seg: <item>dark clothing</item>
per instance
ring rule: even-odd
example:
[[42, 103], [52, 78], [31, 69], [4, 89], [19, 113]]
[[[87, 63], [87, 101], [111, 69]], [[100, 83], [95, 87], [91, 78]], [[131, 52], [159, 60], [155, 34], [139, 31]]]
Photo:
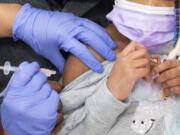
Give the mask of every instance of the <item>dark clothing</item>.
[[[78, 16], [90, 19], [104, 27], [105, 27], [110, 23], [106, 20], [105, 15], [112, 10], [114, 0], [0, 0], [0, 3], [17, 3], [22, 4], [29, 3], [34, 7], [53, 11], [56, 10], [65, 12], [69, 12], [73, 13]], [[6, 61], [10, 61], [13, 66], [18, 66], [21, 62], [26, 61], [30, 62], [35, 61], [39, 63], [41, 67], [53, 69], [57, 71], [56, 69], [49, 61], [38, 55], [29, 47], [22, 42], [21, 41], [15, 42], [11, 39], [0, 39], [0, 65], [4, 65], [5, 60]], [[4, 89], [8, 82], [12, 74], [8, 75], [10, 76], [5, 76], [1, 70], [0, 73], [0, 92]], [[58, 74], [48, 79], [53, 80], [57, 80], [61, 77], [59, 73]]]
[[[53, 5], [51, 6], [53, 10], [57, 10], [61, 11], [74, 13], [75, 15], [83, 17], [90, 19], [104, 27], [106, 27], [108, 24], [108, 22], [106, 18], [105, 17], [106, 14], [112, 10], [113, 6], [114, 0], [54, 0], [54, 2], [51, 0], [45, 0], [48, 2], [55, 3], [50, 5]], [[59, 5], [58, 8], [56, 7], [57, 3]]]
[[99, 24], [102, 26], [106, 27], [108, 24], [108, 22], [106, 18], [105, 17], [106, 14], [112, 10], [113, 6], [114, 0], [0, 0], [0, 3], [17, 3], [22, 4], [29, 3], [35, 7], [50, 10], [56, 10], [60, 11], [73, 13], [78, 16], [83, 17], [90, 19]]

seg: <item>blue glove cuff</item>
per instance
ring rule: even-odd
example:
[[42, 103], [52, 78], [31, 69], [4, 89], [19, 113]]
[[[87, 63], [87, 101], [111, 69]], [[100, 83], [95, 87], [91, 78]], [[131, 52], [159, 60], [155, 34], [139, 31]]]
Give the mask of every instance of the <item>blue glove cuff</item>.
[[31, 10], [33, 9], [31, 5], [30, 4], [27, 4], [23, 5], [19, 12], [18, 12], [16, 17], [13, 23], [12, 28], [12, 35], [14, 40], [16, 41], [22, 38], [24, 37], [20, 37], [23, 35], [23, 27], [25, 26], [23, 26], [27, 21], [29, 17], [29, 16], [32, 12]]

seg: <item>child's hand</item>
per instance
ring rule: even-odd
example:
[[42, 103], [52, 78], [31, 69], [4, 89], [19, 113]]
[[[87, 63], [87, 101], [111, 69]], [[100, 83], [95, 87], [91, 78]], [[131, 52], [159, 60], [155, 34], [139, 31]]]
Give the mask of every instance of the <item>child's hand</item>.
[[144, 46], [141, 45], [134, 42], [133, 42], [125, 48], [119, 55], [117, 58], [116, 62], [112, 70], [109, 79], [108, 77], [107, 85], [113, 95], [119, 100], [124, 100], [128, 97], [136, 82], [138, 80], [148, 75], [150, 71], [150, 61], [148, 53]]
[[161, 64], [153, 69], [154, 74], [159, 74], [159, 76], [156, 80], [156, 82], [162, 85], [163, 87], [168, 88], [169, 91], [173, 94], [180, 94], [180, 60], [171, 60], [167, 61]]

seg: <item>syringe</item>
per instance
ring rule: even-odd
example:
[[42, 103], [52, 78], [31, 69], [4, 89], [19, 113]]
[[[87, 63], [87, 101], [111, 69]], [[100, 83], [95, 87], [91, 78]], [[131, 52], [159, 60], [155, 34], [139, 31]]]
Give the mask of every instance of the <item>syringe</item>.
[[[11, 63], [8, 61], [6, 61], [4, 65], [5, 66], [0, 66], [0, 70], [3, 70], [4, 75], [9, 75], [10, 72], [15, 72], [21, 69], [18, 68], [20, 67], [11, 66]], [[47, 77], [51, 77], [51, 76], [56, 74], [56, 71], [47, 69], [45, 68], [41, 68], [40, 71], [44, 73]]]

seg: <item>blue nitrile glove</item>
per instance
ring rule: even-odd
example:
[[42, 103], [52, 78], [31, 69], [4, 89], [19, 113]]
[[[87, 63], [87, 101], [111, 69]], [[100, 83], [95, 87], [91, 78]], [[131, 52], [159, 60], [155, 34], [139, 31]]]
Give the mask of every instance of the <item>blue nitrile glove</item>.
[[115, 55], [112, 50], [116, 45], [108, 35], [104, 29], [98, 25], [87, 19], [81, 18], [69, 13], [60, 12], [56, 11], [49, 11], [33, 8], [28, 3], [22, 7], [17, 16], [13, 24], [13, 38], [16, 40], [20, 39], [27, 43], [32, 48], [39, 54], [43, 56], [49, 60], [58, 68], [60, 72], [63, 72], [64, 65], [65, 61], [63, 57], [58, 50], [64, 50], [71, 53], [76, 56], [87, 65], [92, 69], [97, 72], [103, 72], [103, 67], [84, 45], [83, 43], [87, 44], [106, 59], [111, 61], [115, 60]]
[[38, 64], [34, 62], [30, 64], [26, 62], [25, 62], [20, 65], [21, 70], [17, 72], [15, 72], [10, 81], [8, 86], [8, 90], [3, 101], [1, 108], [1, 115], [3, 128], [11, 135], [50, 135], [52, 130], [56, 124], [57, 116], [58, 105], [60, 101], [60, 98], [58, 94], [53, 90], [51, 88], [47, 82], [47, 78], [43, 73], [39, 72], [39, 66]]

